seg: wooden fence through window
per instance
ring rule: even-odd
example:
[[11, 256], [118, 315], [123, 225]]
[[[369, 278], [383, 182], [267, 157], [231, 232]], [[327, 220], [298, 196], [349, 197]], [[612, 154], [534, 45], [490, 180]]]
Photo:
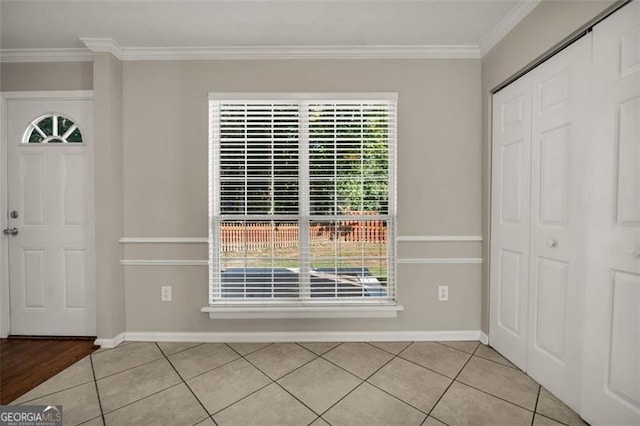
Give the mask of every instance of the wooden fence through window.
[[[297, 222], [289, 222], [272, 224], [268, 222], [221, 222], [220, 227], [220, 247], [223, 252], [227, 252], [243, 250], [257, 250], [266, 249], [272, 246], [276, 248], [297, 247], [299, 239], [299, 228]], [[347, 242], [358, 242], [383, 243], [387, 241], [387, 229], [386, 222], [381, 220], [342, 220], [323, 223], [312, 222], [310, 229], [310, 239], [312, 243], [319, 243], [339, 240]], [[358, 212], [350, 214], [364, 215], [372, 213], [366, 212]]]

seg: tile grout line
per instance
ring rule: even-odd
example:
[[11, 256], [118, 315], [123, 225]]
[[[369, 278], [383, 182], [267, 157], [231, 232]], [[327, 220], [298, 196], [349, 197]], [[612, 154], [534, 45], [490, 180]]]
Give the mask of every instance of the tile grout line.
[[[528, 408], [515, 403], [497, 395], [495, 395], [482, 389], [459, 380], [458, 381], [458, 377], [462, 371], [466, 366], [474, 357], [479, 358], [483, 360], [489, 361], [500, 366], [509, 368], [520, 372], [530, 378], [526, 373], [521, 370], [517, 368], [510, 367], [494, 361], [486, 359], [475, 354], [478, 349], [481, 346], [479, 345], [453, 380], [455, 382], [457, 382], [478, 391], [495, 398], [501, 400], [514, 406], [535, 414], [535, 412]], [[533, 381], [539, 386], [540, 386], [535, 380]], [[445, 392], [448, 391], [448, 387]]]
[[397, 355], [397, 357], [414, 365], [425, 369], [431, 372], [439, 375], [449, 380], [455, 380], [451, 377], [447, 376], [446, 375], [442, 373], [425, 366], [406, 358], [400, 355], [403, 351], [401, 353]]
[[[263, 386], [262, 386], [230, 404], [214, 412], [211, 416], [215, 415], [246, 399], [252, 395], [271, 385], [275, 383], [275, 381], [252, 363], [252, 362], [248, 360], [242, 355], [232, 347], [228, 344], [225, 344], [228, 346], [235, 352], [238, 354], [239, 358], [236, 360], [242, 359], [254, 368], [269, 380], [269, 383]], [[252, 352], [247, 354], [248, 355], [252, 354], [269, 346], [273, 345], [273, 343], [264, 347]]]
[[538, 389], [535, 406], [534, 407], [533, 414], [531, 422], [531, 426], [533, 426], [536, 415], [538, 403], [539, 401], [541, 390], [541, 385], [538, 385]]
[[474, 354], [475, 357], [481, 359], [485, 361], [491, 362], [500, 366], [512, 369], [513, 370], [519, 371], [525, 373], [517, 367], [508, 365], [498, 362], [494, 360], [489, 359], [479, 355], [476, 355]]
[[125, 404], [117, 408], [106, 413], [106, 414], [110, 414], [118, 411], [124, 408], [132, 405], [139, 402], [156, 395], [162, 392], [173, 388], [180, 385], [182, 383], [178, 382], [167, 387], [156, 391], [152, 393], [141, 398], [135, 400], [131, 402]]
[[[176, 373], [182, 382], [200, 405], [209, 418], [214, 422], [214, 425], [218, 425], [217, 424], [208, 411], [204, 405], [197, 396], [179, 372], [159, 346], [157, 342], [154, 342], [156, 346], [160, 351], [164, 357], [164, 358], [169, 364]], [[206, 418], [201, 420], [201, 421], [206, 420]]]
[[101, 380], [117, 375], [134, 369], [140, 367], [144, 366], [162, 359], [162, 357], [159, 357], [152, 360], [146, 361], [142, 363], [111, 374], [106, 375], [99, 378], [96, 377], [96, 381]]
[[[156, 344], [162, 353], [166, 356], [171, 356], [190, 350], [203, 345], [206, 343], [197, 343], [193, 346], [188, 348], [177, 351], [168, 355], [164, 353], [164, 350], [158, 345], [161, 343], [191, 343], [189, 342], [151, 342], [155, 344]], [[138, 342], [141, 343], [147, 343], [145, 342]]]
[[441, 421], [435, 417], [431, 415], [433, 411], [437, 406], [440, 402], [444, 396], [449, 390], [453, 384], [454, 383], [455, 383], [457, 378], [463, 370], [473, 357], [479, 346], [480, 345], [478, 345], [472, 354], [466, 354], [470, 356], [469, 357], [465, 363], [460, 369], [449, 385], [447, 387], [440, 397], [434, 404], [432, 408], [427, 415], [427, 417], [422, 423], [423, 425], [426, 420], [430, 416], [434, 417], [436, 420]]
[[89, 360], [90, 362], [93, 379], [94, 386], [96, 391], [98, 402], [99, 407], [101, 415], [103, 425], [106, 425], [106, 422], [104, 413], [101, 402], [100, 393], [98, 387], [93, 363], [92, 354], [89, 354]]
[[[351, 342], [354, 343], [363, 343], [368, 344], [373, 347], [381, 350], [392, 356], [392, 358], [378, 369], [375, 371], [365, 379], [362, 379], [351, 372], [330, 360], [320, 356], [324, 360], [328, 362], [352, 376], [358, 379], [363, 381], [381, 391], [393, 398], [396, 399], [426, 415], [429, 414], [416, 407], [410, 403], [391, 393], [368, 381], [371, 378], [387, 365], [391, 363], [395, 359], [399, 357], [399, 353], [403, 351], [414, 342], [411, 342], [401, 351], [397, 354], [387, 351], [374, 345], [369, 342]], [[327, 351], [326, 353], [331, 352]], [[405, 359], [399, 358], [403, 360]]]
[[320, 357], [325, 354], [335, 349], [339, 346], [346, 342], [329, 342], [332, 343], [337, 343], [336, 346], [335, 346], [328, 350], [323, 352], [320, 354], [309, 349], [304, 346], [305, 343], [323, 343], [321, 342], [292, 342], [299, 346], [303, 347], [305, 349], [310, 351]]
[[[134, 369], [140, 367], [153, 363], [162, 359], [161, 357], [129, 368], [123, 370], [118, 372], [114, 373], [98, 378], [96, 377], [95, 372], [93, 365], [93, 359], [90, 357], [93, 379], [96, 384], [97, 389], [97, 381], [105, 379]], [[22, 402], [17, 405], [22, 405], [35, 400], [38, 399], [50, 396], [54, 394], [76, 388], [80, 386], [85, 385], [91, 382], [92, 380], [74, 385], [67, 388], [60, 389]], [[145, 398], [137, 399], [136, 402], [140, 400]], [[88, 356], [92, 357], [93, 353]], [[112, 350], [118, 348], [107, 349]], [[152, 342], [144, 342], [147, 343], [154, 343]], [[115, 409], [110, 412], [116, 411]]]
[[[322, 358], [323, 360], [328, 361], [321, 356], [303, 346], [298, 342], [292, 342], [292, 343], [313, 354], [314, 358], [296, 368], [280, 377], [276, 380], [273, 379], [252, 362], [242, 355], [227, 343], [227, 345], [243, 359], [271, 381], [270, 383], [254, 391], [235, 402], [217, 411], [213, 414], [219, 413], [247, 398], [272, 384], [276, 384], [278, 386], [317, 416], [317, 417], [312, 420], [310, 424], [314, 422], [319, 418], [326, 422], [322, 417], [286, 389], [276, 381], [282, 379], [318, 359]], [[271, 343], [271, 344], [250, 353], [246, 355], [250, 355], [275, 344], [276, 343]], [[342, 345], [345, 342], [340, 342], [337, 346], [324, 353], [327, 353]], [[356, 376], [355, 376], [359, 380], [363, 380]], [[348, 372], [349, 374], [353, 375], [352, 373]]]
[[[218, 369], [228, 365], [240, 359], [241, 358], [233, 358], [235, 359], [226, 362], [213, 368], [212, 368], [201, 373], [199, 373], [187, 379], [185, 379], [185, 381], [194, 379]], [[168, 356], [167, 359], [169, 358]]]
[[527, 411], [531, 413], [535, 412], [530, 409], [525, 407], [508, 400], [504, 398], [490, 393], [475, 386], [466, 383], [461, 381], [455, 380], [459, 383], [478, 391], [495, 398], [501, 400], [514, 406]]
[[292, 343], [314, 355], [312, 359], [299, 366], [293, 370], [285, 374], [277, 379], [273, 379], [258, 367], [249, 360], [244, 357], [243, 358], [255, 368], [270, 379], [271, 379], [273, 384], [275, 384], [292, 397], [313, 413], [317, 415], [317, 413], [294, 395], [292, 394], [280, 384], [277, 381], [282, 379], [300, 369], [314, 361], [321, 357], [320, 356], [306, 348], [296, 343]]
[[[565, 426], [569, 426], [569, 424], [565, 422], [558, 419], [554, 418], [549, 415], [542, 414], [537, 411], [539, 403], [541, 393], [543, 386], [539, 384], [538, 396], [536, 400], [536, 403], [534, 411], [534, 417], [537, 415], [550, 419]], [[584, 420], [578, 415], [578, 416], [584, 423]], [[573, 411], [569, 406], [568, 408], [572, 411]]]
[[[92, 379], [85, 382], [64, 388], [39, 396], [17, 403], [14, 402], [21, 397], [13, 401], [6, 405], [24, 405], [35, 400], [53, 395], [58, 393], [76, 388], [90, 383], [96, 379]], [[27, 394], [25, 393], [23, 396]]]
[[[327, 420], [322, 417], [324, 415], [342, 401], [355, 391], [365, 383], [371, 385], [367, 380], [379, 372], [383, 368], [395, 359], [400, 354], [396, 354], [390, 359], [386, 362], [364, 379], [362, 379], [338, 365], [327, 359], [323, 357], [322, 358], [341, 369], [353, 375], [363, 381], [324, 411], [320, 415], [323, 420], [329, 423]], [[410, 342], [407, 347], [411, 346], [415, 342]], [[393, 397], [400, 401], [406, 404], [405, 402], [401, 400], [396, 397]], [[384, 351], [387, 353], [391, 354], [390, 352]], [[369, 343], [367, 342], [361, 342], [364, 343]], [[376, 347], [375, 345], [370, 345]], [[379, 348], [377, 349], [383, 350]], [[426, 419], [428, 416], [424, 418]]]
[[411, 342], [404, 348], [397, 353], [394, 353], [390, 351], [384, 349], [378, 346], [371, 342], [363, 342], [361, 343], [365, 343], [377, 349], [379, 349], [393, 356], [397, 356], [412, 344], [414, 342]]
[[[258, 349], [249, 352], [245, 354], [244, 355], [239, 352], [233, 348], [231, 343], [223, 343], [226, 345], [235, 352], [240, 356], [238, 357], [245, 357], [259, 351], [275, 344], [275, 343], [271, 342], [273, 343], [268, 343], [264, 346]], [[242, 342], [236, 342], [239, 343], [244, 343]], [[262, 342], [265, 343], [267, 342]]]
[[[106, 413], [109, 414], [120, 410], [121, 409], [156, 395], [162, 392], [175, 387], [182, 383], [178, 382], [167, 387], [156, 391], [150, 394], [143, 397], [127, 403], [117, 408]], [[130, 371], [136, 368], [148, 365], [154, 362], [160, 361], [164, 358], [161, 357], [152, 361], [146, 362], [135, 367], [129, 368], [120, 372], [109, 375], [96, 380], [96, 386], [98, 381], [106, 378], [111, 377], [123, 372]], [[156, 342], [143, 342], [153, 344], [157, 346]], [[178, 373], [178, 378], [182, 379], [180, 375]], [[164, 357], [164, 353], [160, 350], [163, 355]], [[173, 367], [170, 361], [169, 364]]]
[[483, 343], [479, 342], [478, 346], [474, 350], [474, 351], [470, 353], [450, 346], [443, 343], [439, 341], [432, 342], [438, 344], [457, 351], [464, 353], [468, 355], [470, 354], [478, 358], [495, 363], [499, 365], [520, 371], [522, 371], [513, 364], [509, 365], [487, 358], [480, 355], [476, 354], [477, 350], [482, 346], [485, 346], [495, 351], [498, 355], [503, 356], [492, 348], [492, 347], [488, 345], [484, 345]]
[[368, 384], [375, 388], [407, 405], [408, 405], [418, 411], [428, 416], [428, 413], [395, 395], [376, 385], [372, 383], [367, 380], [365, 380]]
[[468, 355], [473, 355], [482, 343], [478, 341], [477, 340], [478, 344], [471, 353], [448, 345], [442, 341], [434, 341], [432, 342], [437, 344], [456, 351], [461, 352]]
[[[244, 356], [241, 355], [242, 357], [259, 371], [266, 376], [275, 383], [280, 380], [289, 375], [309, 364], [321, 356], [313, 352], [299, 345], [297, 345], [314, 355], [313, 358], [297, 367], [281, 376], [276, 379], [271, 378], [271, 377], [252, 362]], [[288, 343], [287, 341], [282, 343]], [[296, 345], [298, 343], [292, 343]]]
[[[534, 413], [534, 415], [537, 415], [546, 419], [551, 420], [564, 426], [570, 426], [568, 423], [562, 422], [546, 415], [538, 413]], [[589, 424], [585, 422], [582, 418], [580, 418], [586, 426], [590, 426]]]

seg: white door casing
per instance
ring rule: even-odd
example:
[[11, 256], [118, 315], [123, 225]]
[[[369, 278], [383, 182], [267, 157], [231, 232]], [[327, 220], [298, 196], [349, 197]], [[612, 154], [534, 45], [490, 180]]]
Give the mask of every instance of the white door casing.
[[529, 271], [530, 193], [531, 123], [530, 76], [526, 75], [494, 95], [493, 100], [492, 192], [491, 253], [490, 274], [491, 278], [490, 297], [490, 332], [491, 344], [520, 368], [525, 369], [527, 350], [527, 298]]
[[640, 424], [640, 1], [633, 1], [593, 28], [593, 84], [592, 109], [593, 131], [586, 177], [589, 187], [588, 234], [585, 290], [586, 294], [584, 318], [583, 402], [582, 417], [592, 424]]
[[[93, 101], [89, 99], [8, 99], [6, 105], [8, 176], [8, 211], [18, 211], [18, 218], [7, 218], [7, 227], [19, 229], [16, 236], [2, 236], [8, 239], [9, 253], [10, 331], [12, 335], [47, 335], [92, 336], [96, 333], [94, 260], [93, 135]], [[22, 143], [29, 124], [50, 113], [58, 114], [72, 120], [82, 132], [83, 143]]]
[[591, 35], [587, 35], [541, 65], [531, 72], [532, 103], [531, 144], [531, 224], [528, 325], [528, 347], [526, 372], [574, 409], [579, 409], [580, 396], [576, 389], [580, 385], [582, 345], [582, 310], [584, 299], [585, 214], [584, 177], [588, 171], [585, 166], [585, 146], [590, 136], [589, 103], [590, 95]]

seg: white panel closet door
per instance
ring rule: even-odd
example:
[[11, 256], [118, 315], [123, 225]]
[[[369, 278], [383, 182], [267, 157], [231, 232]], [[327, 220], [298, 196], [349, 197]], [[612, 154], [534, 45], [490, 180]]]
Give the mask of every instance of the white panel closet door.
[[593, 35], [594, 44], [593, 95], [591, 104], [593, 109], [593, 135], [588, 175], [590, 200], [588, 233], [589, 237], [586, 281], [583, 403], [582, 415], [590, 424], [640, 424], [640, 1], [634, 1], [621, 9], [594, 28]]
[[529, 273], [530, 189], [531, 122], [530, 75], [521, 78], [493, 96], [492, 201], [490, 316], [490, 329], [491, 345], [520, 368], [526, 369], [527, 337], [527, 297]]
[[578, 409], [580, 396], [576, 390], [580, 383], [582, 344], [582, 309], [584, 298], [584, 231], [585, 227], [584, 176], [588, 171], [585, 166], [585, 145], [589, 137], [589, 117], [591, 46], [591, 36], [587, 35], [531, 72], [532, 106], [531, 228], [528, 327], [528, 348], [526, 372], [574, 409]]

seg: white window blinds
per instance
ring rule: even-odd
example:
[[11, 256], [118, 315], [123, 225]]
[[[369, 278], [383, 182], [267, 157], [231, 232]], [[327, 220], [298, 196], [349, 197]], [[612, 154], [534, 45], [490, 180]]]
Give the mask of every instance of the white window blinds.
[[268, 95], [212, 94], [210, 98], [210, 257], [210, 305], [221, 304], [387, 303], [395, 301], [395, 168], [396, 96], [392, 94], [342, 95], [338, 96], [287, 94]]

